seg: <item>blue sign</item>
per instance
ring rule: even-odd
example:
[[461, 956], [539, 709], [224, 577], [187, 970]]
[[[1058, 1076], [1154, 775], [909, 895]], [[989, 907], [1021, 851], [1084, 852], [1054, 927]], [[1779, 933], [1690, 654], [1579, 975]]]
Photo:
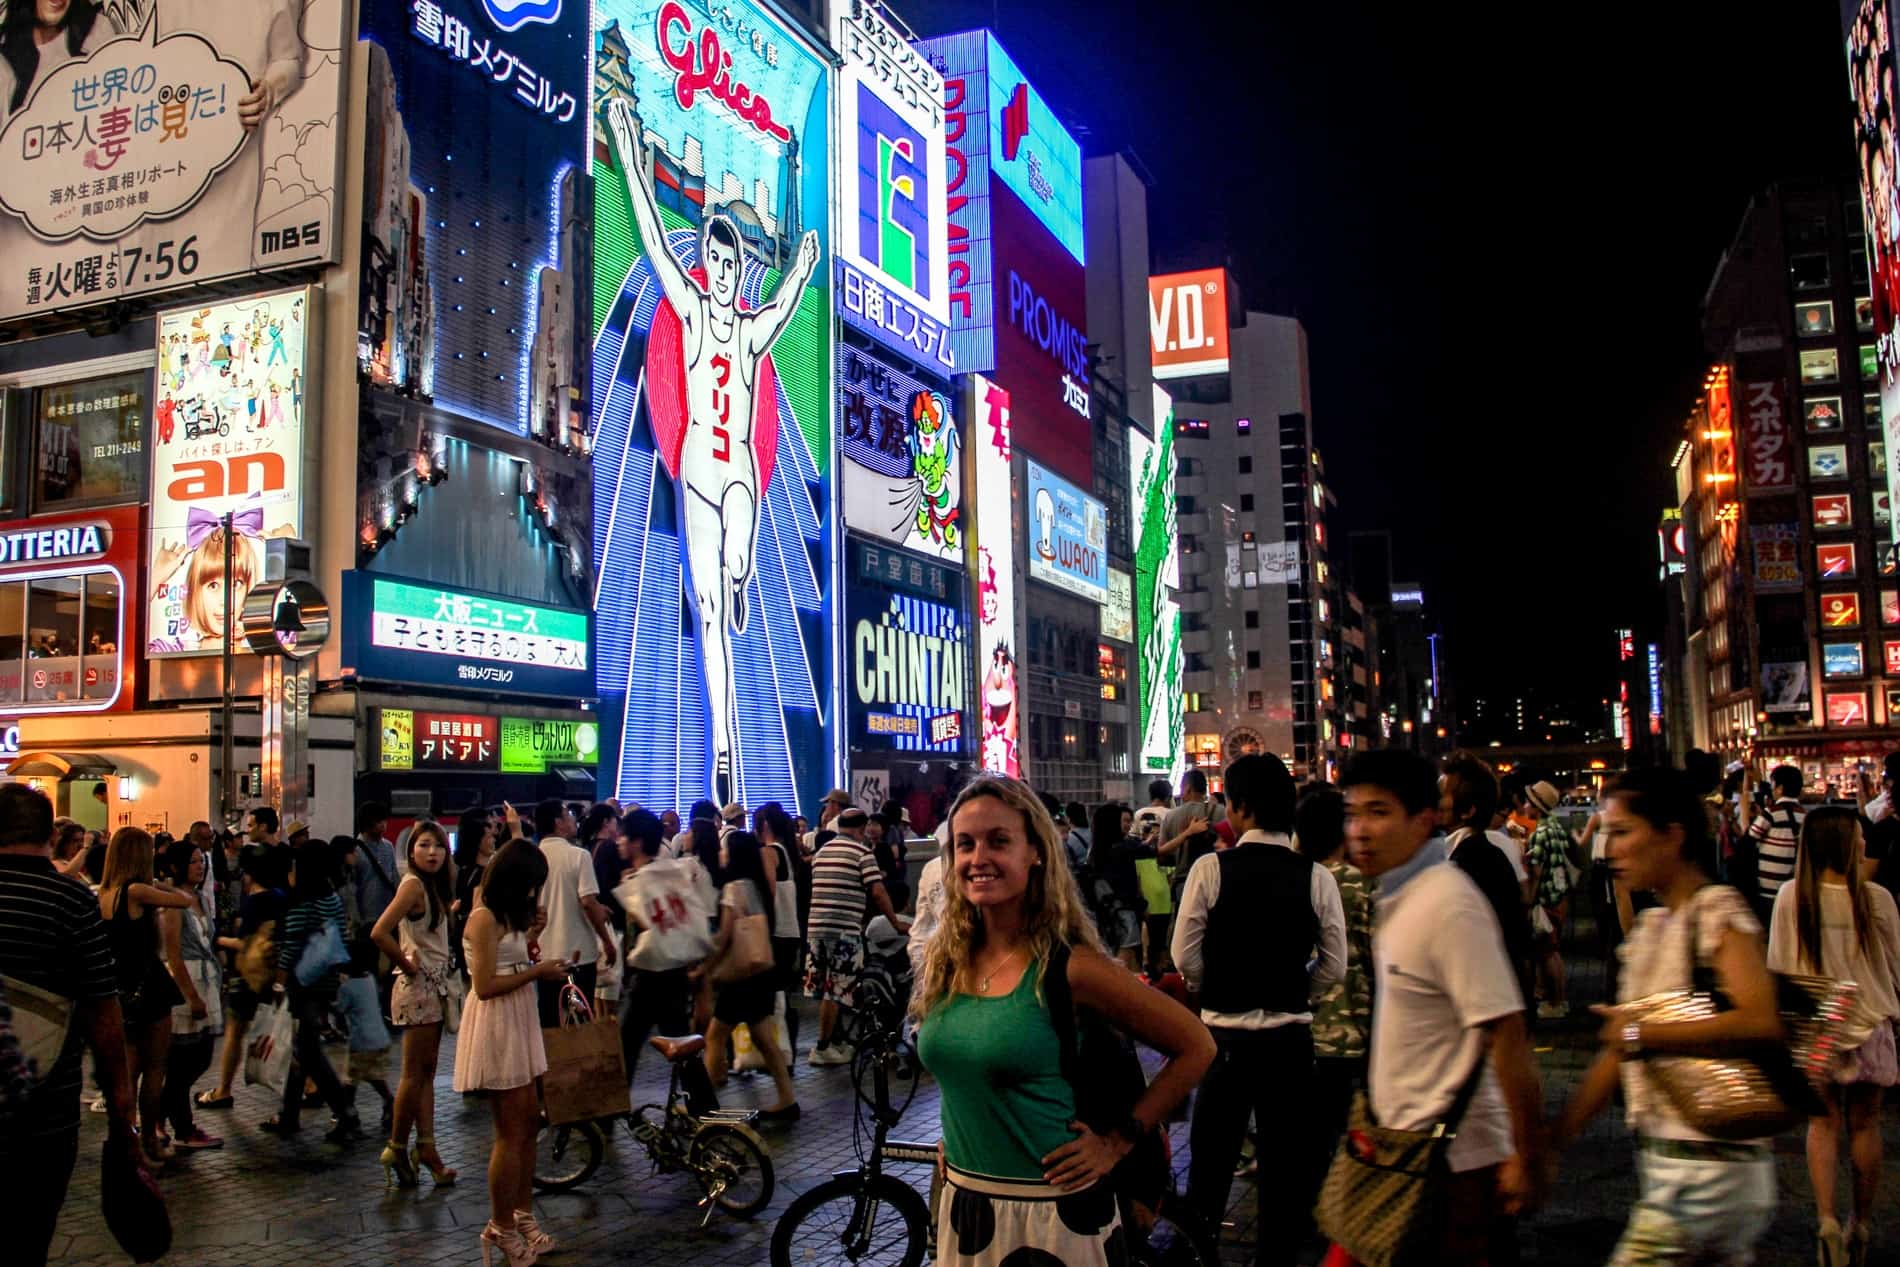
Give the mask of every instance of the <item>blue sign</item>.
[[[969, 753], [967, 717], [970, 694], [969, 627], [962, 600], [962, 572], [900, 551], [850, 541], [852, 565], [846, 592], [849, 743], [856, 750], [891, 750], [958, 757]], [[919, 595], [946, 589], [952, 601], [939, 603]], [[890, 586], [877, 583], [887, 563], [898, 565], [889, 570]]]
[[877, 338], [889, 346], [948, 377], [956, 368], [950, 329], [840, 255], [835, 261], [838, 313], [845, 323]]
[[581, 699], [594, 696], [591, 619], [585, 610], [528, 603], [501, 595], [445, 588], [430, 582], [353, 570], [343, 572], [343, 666], [362, 680]]
[[1864, 673], [1862, 645], [1858, 642], [1846, 643], [1825, 643], [1822, 648], [1824, 676], [1831, 678], [1858, 677]]
[[1079, 264], [1086, 264], [1083, 225], [1082, 160], [1080, 144], [1069, 134], [994, 36], [986, 33], [991, 168], [1015, 192]]
[[1035, 462], [1028, 459], [1027, 550], [1031, 576], [1105, 606], [1108, 600], [1108, 573], [1106, 549], [1106, 509], [1104, 504]]
[[489, 18], [501, 31], [512, 32], [529, 23], [555, 24], [558, 20], [562, 9], [562, 0], [482, 0], [483, 7]]

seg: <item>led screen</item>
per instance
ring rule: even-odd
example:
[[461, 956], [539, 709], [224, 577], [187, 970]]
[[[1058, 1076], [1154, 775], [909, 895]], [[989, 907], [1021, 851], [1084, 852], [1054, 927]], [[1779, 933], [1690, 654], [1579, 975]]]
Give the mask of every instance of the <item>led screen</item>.
[[1900, 215], [1896, 211], [1896, 165], [1900, 160], [1895, 141], [1900, 95], [1896, 90], [1895, 34], [1890, 0], [1862, 0], [1847, 8], [1847, 50], [1856, 147], [1872, 287], [1872, 329], [1875, 339], [1875, 368], [1888, 456], [1885, 478], [1890, 498], [1900, 487], [1900, 341], [1896, 337], [1896, 317], [1900, 312]]
[[1024, 775], [1020, 752], [1016, 557], [1011, 404], [1008, 392], [980, 375], [971, 377], [978, 542], [975, 565], [976, 604], [979, 622], [978, 703], [982, 769], [1015, 777]]
[[1141, 727], [1140, 763], [1142, 772], [1172, 777], [1180, 770], [1185, 739], [1185, 705], [1182, 690], [1183, 659], [1180, 610], [1171, 593], [1179, 585], [1176, 507], [1174, 492], [1173, 403], [1165, 390], [1153, 389], [1157, 441], [1132, 428], [1128, 434], [1135, 562], [1134, 597], [1137, 648], [1140, 661], [1138, 721]]

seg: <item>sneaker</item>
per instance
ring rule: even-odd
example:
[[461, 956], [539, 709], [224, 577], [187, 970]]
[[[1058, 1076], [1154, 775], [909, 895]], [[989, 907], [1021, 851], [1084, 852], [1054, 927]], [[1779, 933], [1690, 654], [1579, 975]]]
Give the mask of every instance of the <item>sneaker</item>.
[[807, 1062], [810, 1067], [829, 1067], [849, 1064], [852, 1058], [850, 1048], [844, 1043], [818, 1047], [809, 1057]]
[[1537, 1013], [1539, 1019], [1548, 1020], [1558, 1020], [1567, 1018], [1569, 1011], [1567, 1004], [1546, 1002], [1538, 1004]]
[[211, 1136], [200, 1129], [195, 1129], [188, 1134], [175, 1136], [172, 1141], [173, 1147], [180, 1151], [193, 1151], [219, 1149], [225, 1144], [222, 1138]]

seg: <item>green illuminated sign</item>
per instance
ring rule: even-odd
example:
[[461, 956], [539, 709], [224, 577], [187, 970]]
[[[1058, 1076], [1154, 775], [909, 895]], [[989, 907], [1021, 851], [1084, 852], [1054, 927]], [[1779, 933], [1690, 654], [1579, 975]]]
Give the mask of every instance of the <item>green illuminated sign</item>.
[[555, 765], [598, 765], [598, 723], [584, 721], [533, 719], [502, 717], [500, 734], [500, 768], [502, 773], [542, 774]]

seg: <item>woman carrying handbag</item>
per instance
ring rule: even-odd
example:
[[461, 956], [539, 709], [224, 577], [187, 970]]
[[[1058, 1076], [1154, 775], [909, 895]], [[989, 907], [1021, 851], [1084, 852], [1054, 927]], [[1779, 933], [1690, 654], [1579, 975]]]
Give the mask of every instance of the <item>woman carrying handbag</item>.
[[[1641, 912], [1623, 946], [1617, 1008], [1604, 1008], [1603, 1049], [1557, 1124], [1557, 1145], [1573, 1140], [1621, 1084], [1638, 1138], [1641, 1194], [1611, 1261], [1612, 1267], [1665, 1262], [1747, 1265], [1755, 1261], [1753, 1248], [1772, 1220], [1775, 1204], [1774, 1162], [1768, 1139], [1718, 1139], [1690, 1125], [1643, 1064], [1657, 1057], [1729, 1058], [1785, 1041], [1776, 990], [1760, 949], [1760, 926], [1741, 893], [1710, 881], [1695, 861], [1710, 848], [1708, 814], [1687, 775], [1667, 768], [1630, 772], [1615, 784], [1601, 813], [1615, 879], [1632, 891], [1649, 891], [1661, 904]], [[1698, 990], [1697, 973], [1707, 971], [1730, 1007], [1704, 1019], [1669, 1023], [1639, 1022], [1627, 1006], [1664, 992]]]
[[720, 919], [711, 956], [694, 975], [705, 974], [714, 984], [715, 998], [705, 1052], [706, 1069], [715, 1087], [725, 1082], [727, 1041], [736, 1025], [747, 1025], [777, 1089], [777, 1102], [760, 1113], [764, 1121], [791, 1122], [801, 1114], [783, 1052], [770, 1034], [778, 983], [771, 937], [776, 908], [769, 895], [759, 838], [747, 832], [733, 832], [724, 840], [727, 857], [719, 905]]

